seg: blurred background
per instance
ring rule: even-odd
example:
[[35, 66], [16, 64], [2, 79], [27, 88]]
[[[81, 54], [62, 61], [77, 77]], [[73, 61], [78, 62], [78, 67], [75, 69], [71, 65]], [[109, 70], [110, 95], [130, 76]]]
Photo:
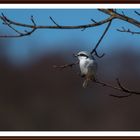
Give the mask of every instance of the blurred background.
[[[124, 95], [125, 93], [118, 91], [92, 83], [85, 89], [82, 87], [83, 79], [78, 75], [79, 71], [79, 67], [67, 68], [62, 70], [54, 69], [52, 65], [62, 65], [67, 63], [71, 63], [76, 61], [72, 54], [83, 50], [90, 51], [94, 46], [107, 25], [103, 25], [95, 28], [90, 28], [83, 31], [79, 30], [60, 30], [50, 29], [38, 30], [30, 36], [19, 38], [6, 38], [0, 39], [0, 131], [17, 130], [38, 131], [42, 130], [47, 131], [61, 130], [62, 131], [69, 130], [77, 131], [75, 130], [94, 131], [101, 130], [106, 131], [119, 130], [140, 130], [140, 95], [134, 95], [130, 97], [120, 99], [109, 96], [111, 94], [120, 95]], [[98, 66], [98, 79], [113, 85], [117, 85], [115, 79], [119, 77], [122, 84], [128, 88], [136, 91], [140, 91], [140, 45], [139, 35], [133, 35], [116, 31], [116, 29], [124, 26], [135, 31], [138, 29], [132, 25], [118, 20], [114, 20], [110, 29], [98, 48], [99, 54], [105, 53], [106, 55], [100, 59], [97, 58]], [[78, 25], [91, 23], [91, 18], [98, 21], [107, 17], [108, 16], [95, 9], [29, 9], [1, 9], [0, 12], [2, 12], [9, 18], [18, 22], [31, 23], [30, 16], [33, 14], [37, 25], [53, 25], [52, 21], [50, 21], [49, 16], [52, 16], [59, 25]], [[134, 14], [134, 10], [140, 11], [136, 9], [131, 9], [127, 10], [123, 9], [117, 9], [118, 12], [124, 11], [125, 14], [137, 19], [139, 18]], [[0, 34], [13, 34], [15, 33], [1, 23], [0, 28]], [[17, 29], [25, 30], [24, 28], [18, 28]]]

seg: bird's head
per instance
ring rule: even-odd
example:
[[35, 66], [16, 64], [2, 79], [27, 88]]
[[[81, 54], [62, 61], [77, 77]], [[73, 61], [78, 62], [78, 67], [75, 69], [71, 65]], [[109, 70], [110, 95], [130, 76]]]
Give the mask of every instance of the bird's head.
[[79, 52], [74, 56], [78, 57], [79, 60], [83, 59], [92, 58], [92, 57], [91, 53], [90, 53], [86, 51], [81, 51]]

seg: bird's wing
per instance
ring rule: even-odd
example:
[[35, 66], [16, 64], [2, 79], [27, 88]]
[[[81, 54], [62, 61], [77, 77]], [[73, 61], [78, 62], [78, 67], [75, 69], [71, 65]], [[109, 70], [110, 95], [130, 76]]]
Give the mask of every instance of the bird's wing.
[[93, 60], [90, 61], [92, 62], [90, 62], [88, 67], [90, 67], [88, 68], [96, 72], [97, 70], [97, 62]]

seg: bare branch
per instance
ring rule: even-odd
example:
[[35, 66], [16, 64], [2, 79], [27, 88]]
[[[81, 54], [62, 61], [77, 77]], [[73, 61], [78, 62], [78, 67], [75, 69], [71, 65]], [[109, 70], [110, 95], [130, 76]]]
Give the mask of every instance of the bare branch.
[[110, 94], [110, 96], [117, 98], [124, 98], [128, 97], [132, 95], [130, 92], [129, 94], [125, 95], [116, 95]]
[[94, 82], [103, 86], [111, 88], [116, 90], [120, 90], [119, 91], [127, 93], [127, 95], [116, 95], [110, 94], [110, 96], [118, 98], [123, 98], [128, 97], [134, 94], [138, 94], [137, 95], [139, 94], [140, 96], [140, 92], [138, 92], [127, 89], [123, 86], [122, 85], [119, 80], [120, 79], [116, 79], [117, 81], [118, 87], [108, 84], [104, 82], [98, 81], [96, 81]]
[[[2, 13], [2, 16], [1, 14], [0, 18], [4, 23], [5, 24], [6, 22], [6, 26], [7, 25], [17, 33], [19, 35], [0, 36], [1, 37], [20, 37], [24, 36], [29, 35], [35, 31], [37, 29], [82, 29], [83, 32], [86, 28], [89, 28], [99, 26], [104, 24], [114, 19], [119, 19], [125, 21], [138, 27], [140, 27], [140, 22], [135, 19], [129, 17], [124, 14], [124, 12], [121, 14], [117, 13], [117, 11], [112, 9], [97, 9], [100, 11], [109, 15], [110, 15], [110, 17], [106, 19], [102, 20], [98, 22], [94, 21], [96, 20], [91, 19], [91, 21], [94, 23], [82, 25], [70, 26], [72, 25], [64, 26], [60, 25], [51, 17], [50, 16], [51, 21], [56, 25], [54, 26], [47, 26], [47, 25], [45, 26], [41, 25], [35, 26], [34, 23], [35, 23], [33, 19], [31, 19], [33, 24], [34, 25], [28, 24], [26, 24], [13, 21], [8, 18]], [[14, 28], [13, 29], [13, 25], [23, 27], [35, 29], [31, 31], [27, 34], [22, 33]], [[138, 15], [140, 15], [140, 13], [136, 11], [134, 12]], [[98, 58], [98, 55], [97, 56]]]
[[5, 15], [2, 13], [3, 19], [3, 24], [6, 25], [17, 33], [20, 34], [22, 33], [20, 32], [13, 27], [12, 26], [8, 21]]
[[137, 11], [133, 11], [139, 16], [140, 16], [140, 13]]
[[100, 11], [104, 13], [114, 17], [115, 18], [125, 21], [136, 26], [140, 28], [140, 22], [135, 19], [129, 17], [125, 15], [117, 13], [117, 12], [112, 9], [97, 9]]
[[133, 35], [136, 34], [140, 34], [140, 32], [131, 31], [130, 29], [125, 29], [123, 26], [122, 29], [115, 29], [120, 32], [124, 32], [129, 33]]
[[25, 36], [27, 36], [33, 33], [36, 29], [36, 24], [34, 20], [33, 16], [31, 16], [31, 20], [34, 26], [34, 28], [30, 31], [26, 31], [25, 29], [25, 33], [23, 33], [19, 31], [12, 26], [12, 24], [6, 16], [2, 13], [1, 19], [3, 20], [4, 24], [8, 26], [10, 28], [18, 34], [16, 35], [0, 35], [0, 38], [15, 38]]
[[124, 12], [125, 11], [122, 11], [122, 15], [125, 16], [126, 16]]
[[19, 37], [26, 36], [32, 34], [35, 30], [40, 29], [79, 29], [86, 30], [84, 29], [89, 28], [99, 26], [104, 24], [108, 22], [114, 18], [111, 16], [108, 18], [104, 20], [102, 20], [98, 22], [90, 24], [81, 25], [71, 26], [62, 26], [56, 23], [56, 21], [51, 17], [50, 16], [51, 21], [56, 25], [54, 26], [49, 26], [45, 25], [47, 26], [39, 25], [37, 26], [34, 21], [33, 16], [31, 16], [31, 20], [33, 24], [34, 25], [28, 24], [26, 24], [13, 21], [8, 18], [2, 13], [2, 16], [1, 14], [0, 18], [4, 23], [6, 25], [10, 25], [10, 29], [12, 25], [17, 26], [28, 28], [29, 28], [33, 29], [29, 32], [23, 33], [18, 31], [14, 28], [13, 30], [17, 33], [19, 34], [15, 35], [4, 35], [0, 36], [1, 37]]
[[98, 58], [102, 58], [105, 54], [102, 54], [100, 57], [97, 52], [97, 48], [104, 37], [108, 30], [111, 24], [112, 20], [110, 20], [105, 30], [97, 43], [94, 48], [91, 52], [91, 54], [95, 53], [95, 54]]
[[[112, 85], [98, 80], [94, 81], [96, 83], [101, 85], [102, 86], [111, 88], [116, 90], [120, 90], [119, 91], [127, 93], [126, 95], [118, 95], [110, 94], [110, 96], [117, 98], [125, 98], [130, 96], [134, 94], [138, 95], [139, 94], [140, 96], [140, 92], [133, 91], [125, 88], [126, 87], [123, 87], [119, 80], [120, 79], [116, 79], [117, 81], [118, 87]], [[78, 61], [75, 63], [68, 64], [57, 66], [55, 65], [52, 67], [57, 68], [58, 68], [62, 70], [62, 69], [70, 67], [74, 67], [73, 66], [78, 64], [80, 62]]]
[[[118, 78], [116, 79], [117, 83], [118, 86], [114, 86], [110, 84], [106, 83], [102, 81], [96, 80], [92, 81], [104, 87], [106, 87], [114, 89], [128, 94], [125, 95], [118, 95], [110, 94], [110, 96], [117, 98], [125, 98], [130, 96], [134, 94], [136, 95], [140, 95], [140, 92], [133, 91], [126, 88], [121, 84]], [[55, 65], [52, 67], [56, 68], [61, 69], [61, 70], [69, 67], [71, 68], [76, 65], [79, 64], [79, 61], [77, 61], [74, 63], [62, 65], [58, 65], [60, 66]]]
[[96, 79], [95, 83], [99, 84], [105, 87], [113, 88], [113, 89], [122, 91], [122, 89], [118, 87], [111, 85], [101, 81], [97, 80]]
[[98, 54], [96, 50], [95, 51], [95, 55], [99, 58], [100, 58], [104, 57], [105, 53], [104, 53], [101, 55]]
[[[82, 25], [70, 26], [61, 26], [61, 28], [60, 27], [60, 25], [58, 26], [59, 25], [55, 26], [49, 26], [45, 25], [47, 26], [39, 25], [35, 27], [38, 29], [81, 29], [86, 28], [95, 27], [106, 23], [113, 19], [113, 17], [110, 17], [104, 20], [102, 20], [96, 23]], [[6, 18], [9, 23], [17, 26], [25, 27], [30, 28], [34, 28], [34, 25], [26, 24], [21, 23], [13, 21], [7, 18]], [[0, 18], [1, 19], [3, 20], [3, 18], [1, 15]]]
[[72, 69], [73, 66], [78, 64], [80, 62], [78, 61], [77, 61], [74, 63], [61, 65], [57, 66], [59, 65], [54, 65], [53, 68], [63, 69], [66, 68], [71, 67]]
[[57, 24], [55, 20], [50, 16], [49, 18], [50, 18], [53, 23], [57, 26], [61, 28], [62, 27], [58, 24]]
[[31, 16], [31, 20], [34, 26], [36, 26], [36, 24], [34, 20], [34, 18], [35, 17]]
[[90, 20], [94, 23], [98, 23], [93, 19]]
[[132, 94], [140, 94], [140, 92], [133, 91], [126, 88], [121, 84], [118, 78], [116, 79], [117, 83], [124, 93], [125, 92]]

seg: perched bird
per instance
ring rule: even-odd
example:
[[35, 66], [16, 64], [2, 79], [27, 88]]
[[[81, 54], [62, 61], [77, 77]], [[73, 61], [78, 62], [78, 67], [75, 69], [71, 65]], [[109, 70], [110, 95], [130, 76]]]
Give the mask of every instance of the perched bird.
[[97, 63], [93, 57], [91, 53], [84, 51], [80, 51], [76, 56], [78, 57], [79, 61], [79, 65], [81, 73], [81, 76], [84, 77], [85, 77], [85, 79], [83, 83], [83, 87], [86, 88], [88, 86], [88, 82], [91, 81], [97, 80], [96, 79]]

